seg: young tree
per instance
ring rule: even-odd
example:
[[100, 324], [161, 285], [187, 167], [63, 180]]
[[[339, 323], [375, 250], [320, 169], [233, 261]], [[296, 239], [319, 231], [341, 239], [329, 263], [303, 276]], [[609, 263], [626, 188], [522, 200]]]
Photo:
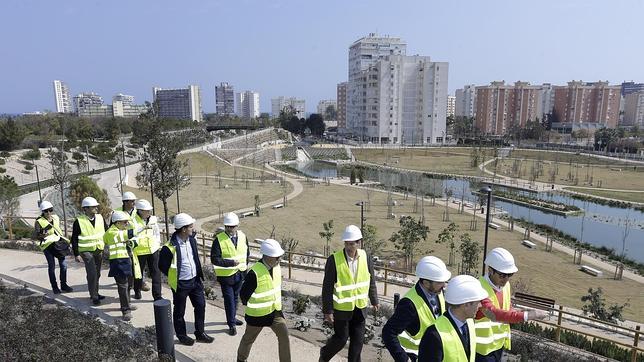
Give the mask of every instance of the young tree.
[[19, 191], [18, 186], [14, 181], [13, 177], [8, 176], [0, 177], [0, 225], [4, 228], [4, 219], [1, 215], [13, 216], [17, 214], [19, 210], [20, 206], [19, 199]]
[[412, 216], [404, 216], [399, 219], [400, 230], [392, 234], [388, 241], [392, 242], [397, 250], [402, 250], [405, 256], [405, 260], [407, 269], [412, 265], [415, 254], [419, 247], [421, 240], [426, 240], [429, 232], [429, 227], [424, 225], [420, 221], [416, 221]]
[[71, 169], [67, 162], [67, 156], [64, 151], [64, 142], [61, 142], [61, 148], [50, 149], [47, 156], [49, 160], [52, 170], [52, 178], [55, 182], [56, 187], [60, 192], [61, 201], [63, 216], [64, 233], [67, 235], [67, 220], [64, 191], [66, 186], [71, 179], [72, 174]]
[[324, 255], [328, 257], [330, 253], [330, 242], [332, 238], [335, 233], [333, 230], [333, 219], [323, 223], [323, 227], [324, 231], [320, 232], [319, 231], [319, 236], [322, 238], [326, 239], [326, 243], [324, 253]]
[[462, 272], [466, 274], [470, 274], [470, 272], [476, 270], [478, 262], [480, 252], [481, 248], [479, 244], [475, 241], [473, 241], [469, 233], [463, 233], [460, 237], [461, 244], [459, 248], [462, 256]]
[[604, 321], [614, 322], [618, 320], [623, 322], [623, 317], [622, 315], [623, 309], [629, 305], [628, 301], [622, 305], [614, 304], [607, 309], [605, 299], [603, 296], [603, 291], [601, 287], [599, 287], [595, 290], [589, 287], [587, 295], [581, 297], [581, 301], [585, 303], [582, 309], [585, 314], [590, 314], [595, 318]]
[[69, 196], [74, 204], [80, 211], [83, 198], [89, 196], [93, 197], [98, 201], [99, 205], [98, 212], [105, 217], [107, 217], [111, 209], [109, 199], [106, 190], [100, 188], [94, 180], [87, 176], [82, 176], [71, 182]]
[[355, 167], [352, 167], [350, 173], [350, 184], [352, 185], [356, 183], [356, 172]]
[[363, 238], [362, 247], [368, 255], [373, 256], [377, 255], [382, 249], [384, 247], [385, 241], [384, 239], [377, 239], [376, 232], [377, 234], [377, 228], [374, 226], [369, 224], [365, 224], [362, 232], [363, 234]]
[[452, 266], [455, 261], [455, 253], [456, 245], [455, 240], [456, 236], [456, 232], [458, 229], [458, 225], [453, 222], [451, 222], [438, 236], [436, 243], [441, 244], [447, 244], [450, 250], [449, 256], [448, 265]]

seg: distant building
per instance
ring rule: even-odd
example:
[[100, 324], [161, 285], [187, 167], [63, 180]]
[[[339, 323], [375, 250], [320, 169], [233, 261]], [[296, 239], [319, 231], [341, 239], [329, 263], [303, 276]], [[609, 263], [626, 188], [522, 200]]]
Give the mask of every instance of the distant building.
[[112, 103], [113, 115], [114, 117], [135, 118], [139, 116], [139, 115], [148, 111], [148, 106], [144, 105], [138, 105], [134, 103], [134, 96], [126, 95], [120, 93], [112, 97]]
[[474, 84], [470, 85], [466, 85], [464, 88], [455, 90], [455, 109], [454, 116], [466, 117], [470, 118], [475, 117], [476, 113], [476, 88]]
[[249, 119], [257, 118], [260, 114], [259, 105], [259, 93], [252, 91], [244, 91], [246, 92], [237, 93], [236, 98], [237, 96], [237, 115], [242, 118]]
[[456, 97], [454, 96], [448, 95], [447, 98], [447, 117], [451, 117], [455, 116]]
[[53, 83], [55, 99], [56, 108], [56, 112], [61, 113], [73, 113], [72, 103], [72, 99], [70, 97], [70, 92], [67, 84], [60, 80], [54, 80]]
[[107, 106], [103, 104], [103, 100], [101, 96], [95, 93], [91, 92], [85, 92], [74, 96], [74, 107], [76, 112], [79, 116], [86, 117], [107, 117], [111, 116], [112, 112]]
[[624, 120], [623, 124], [630, 126], [636, 126], [640, 128], [644, 127], [644, 90], [640, 90], [642, 91], [628, 93], [625, 97], [624, 104]]
[[644, 83], [636, 83], [632, 81], [628, 82], [623, 82], [621, 85], [621, 94], [623, 98], [629, 94], [637, 92], [644, 91]]
[[119, 93], [119, 94], [113, 96], [112, 98], [112, 102], [119, 102], [124, 106], [130, 106], [134, 105], [134, 96], [122, 94], [123, 93]]
[[219, 86], [215, 86], [216, 112], [217, 115], [231, 115], [235, 114], [235, 100], [234, 87], [226, 82], [221, 82]]
[[476, 113], [475, 126], [483, 133], [493, 135], [503, 135], [514, 129], [525, 127], [527, 123], [541, 118], [543, 114], [541, 98], [542, 92], [541, 86], [535, 85], [531, 85], [527, 82], [516, 81], [513, 85], [506, 85], [504, 81], [496, 81], [487, 86], [476, 87]]
[[153, 87], [153, 98], [158, 108], [158, 115], [162, 118], [171, 118], [189, 120], [201, 122], [202, 119], [200, 88], [196, 85], [191, 85], [186, 88], [165, 89], [157, 87]]
[[347, 82], [343, 82], [338, 84], [337, 85], [336, 99], [337, 105], [337, 127], [342, 129], [346, 128], [347, 104]]
[[293, 97], [289, 97], [279, 96], [279, 97], [271, 99], [271, 103], [272, 117], [275, 118], [279, 117], [281, 111], [288, 107], [292, 107], [295, 111], [295, 115], [299, 118], [305, 118], [306, 116], [305, 100]]
[[329, 106], [333, 106], [333, 108], [337, 110], [337, 104], [336, 100], [321, 100], [318, 102], [317, 109], [317, 113], [323, 116], [325, 115], [326, 111]]
[[601, 82], [590, 83], [579, 81], [570, 81], [567, 86], [555, 86], [554, 91], [555, 95], [554, 110], [555, 116], [559, 123], [564, 124], [552, 126], [556, 128], [569, 128], [570, 124], [578, 125], [587, 123], [596, 127], [603, 127], [614, 128], [618, 125], [621, 95], [621, 85], [611, 86], [606, 82]]

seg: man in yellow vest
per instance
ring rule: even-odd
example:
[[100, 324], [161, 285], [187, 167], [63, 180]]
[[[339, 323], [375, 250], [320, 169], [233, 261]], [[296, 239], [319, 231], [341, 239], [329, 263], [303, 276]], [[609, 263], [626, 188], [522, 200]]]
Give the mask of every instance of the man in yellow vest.
[[239, 222], [239, 217], [234, 213], [230, 212], [223, 215], [224, 230], [217, 233], [211, 248], [211, 259], [217, 279], [220, 284], [223, 296], [229, 335], [233, 336], [237, 334], [236, 327], [244, 323], [236, 318], [236, 314], [240, 291], [247, 268], [247, 262], [250, 255], [250, 251], [246, 235], [240, 230], [238, 230]]
[[136, 201], [135, 206], [135, 211], [131, 219], [131, 223], [137, 236], [137, 245], [134, 250], [134, 254], [138, 261], [141, 271], [141, 279], [134, 279], [134, 299], [142, 299], [141, 290], [146, 291], [143, 275], [143, 271], [147, 265], [152, 284], [152, 296], [155, 301], [162, 298], [161, 275], [158, 266], [160, 243], [160, 232], [157, 217], [152, 214], [152, 205], [147, 200], [141, 199]]
[[127, 191], [122, 194], [122, 206], [114, 210], [115, 211], [123, 211], [127, 213], [130, 217], [133, 217], [136, 211], [135, 202], [136, 204], [136, 199], [137, 199], [134, 193], [132, 192]]
[[122, 211], [113, 211], [111, 218], [111, 225], [104, 235], [104, 242], [108, 249], [110, 266], [108, 276], [113, 277], [117, 285], [121, 311], [123, 320], [127, 321], [131, 320], [131, 311], [137, 308], [130, 304], [130, 295], [129, 291], [132, 285], [132, 280], [135, 275], [140, 273], [138, 262], [133, 264], [132, 255], [132, 250], [135, 245], [134, 236], [134, 230], [129, 228], [130, 216], [126, 213]]
[[364, 338], [365, 326], [369, 302], [376, 311], [379, 305], [372, 262], [364, 250], [359, 248], [362, 240], [362, 232], [356, 225], [348, 225], [344, 231], [342, 237], [344, 248], [334, 253], [327, 259], [322, 289], [322, 299], [324, 318], [326, 322], [334, 324], [334, 335], [329, 338], [326, 345], [321, 348], [319, 361], [330, 361], [345, 345], [350, 338], [348, 361], [353, 362], [360, 360]]
[[203, 272], [198, 253], [197, 242], [195, 238], [194, 225], [195, 220], [190, 215], [183, 213], [175, 215], [173, 221], [175, 230], [170, 239], [161, 249], [159, 257], [159, 268], [168, 278], [168, 283], [173, 293], [173, 323], [175, 331], [180, 343], [186, 345], [193, 345], [195, 340], [188, 336], [186, 330], [186, 325], [184, 317], [186, 305], [186, 299], [189, 297], [194, 309], [195, 319], [194, 323], [196, 341], [204, 343], [212, 343], [214, 338], [207, 335], [204, 330], [205, 312], [206, 303], [203, 282]]
[[446, 312], [436, 320], [434, 324], [427, 329], [421, 340], [419, 347], [418, 361], [431, 362], [449, 361], [454, 362], [474, 362], [477, 338], [474, 332], [474, 318], [482, 300], [488, 296], [475, 277], [467, 275], [460, 275], [451, 279], [445, 291], [445, 300], [449, 305]]
[[[278, 242], [272, 239], [265, 239], [260, 246], [262, 258], [250, 268], [249, 272], [243, 283], [240, 295], [242, 302], [246, 306], [245, 317], [247, 324], [245, 332], [241, 339], [237, 354], [237, 361], [246, 361], [250, 353], [253, 344], [257, 337], [264, 327], [270, 327], [278, 339], [279, 362], [291, 362], [288, 328], [282, 312], [280, 259], [284, 252]], [[264, 356], [265, 361], [273, 359]]]
[[383, 327], [382, 338], [386, 347], [395, 361], [416, 361], [418, 357], [418, 347], [426, 329], [435, 323], [436, 319], [445, 311], [445, 301], [443, 295], [443, 289], [451, 276], [443, 261], [434, 256], [425, 256], [418, 263], [416, 267], [416, 275], [419, 279], [415, 286], [411, 288], [399, 302], [392, 316]]
[[103, 236], [107, 227], [102, 215], [98, 213], [98, 203], [96, 199], [92, 197], [85, 197], [82, 201], [81, 205], [83, 213], [78, 216], [73, 225], [71, 239], [73, 252], [77, 262], [83, 260], [85, 267], [88, 289], [93, 305], [101, 305], [101, 300], [105, 298], [98, 293], [99, 287], [100, 271], [103, 258], [103, 253], [104, 245]]
[[485, 263], [488, 268], [486, 274], [478, 279], [481, 285], [489, 296], [482, 303], [482, 309], [476, 314], [475, 325], [478, 344], [476, 348], [476, 361], [501, 361], [504, 351], [511, 349], [510, 323], [517, 323], [533, 319], [542, 319], [547, 317], [547, 313], [540, 310], [519, 311], [511, 308], [511, 293], [509, 280], [512, 275], [518, 271], [514, 258], [510, 252], [503, 248], [498, 247], [491, 250], [486, 256]]
[[[60, 219], [54, 212], [53, 205], [48, 201], [42, 201], [39, 206], [42, 213], [37, 219], [34, 226], [34, 238], [39, 242], [39, 246], [46, 258], [48, 265], [48, 273], [53, 293], [58, 294], [62, 292], [72, 292], [73, 290], [67, 283], [67, 266], [65, 258], [69, 254], [69, 241], [64, 236], [60, 226]], [[60, 272], [60, 277], [61, 287], [59, 288], [56, 278], [55, 271], [55, 260], [58, 260]], [[62, 243], [63, 247], [58, 246]]]

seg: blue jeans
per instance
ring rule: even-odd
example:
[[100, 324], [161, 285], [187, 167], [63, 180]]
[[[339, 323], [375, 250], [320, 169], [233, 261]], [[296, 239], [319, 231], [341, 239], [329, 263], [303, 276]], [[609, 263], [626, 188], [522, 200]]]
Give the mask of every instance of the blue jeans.
[[220, 280], [220, 284], [224, 301], [227, 324], [230, 327], [235, 327], [236, 313], [239, 300], [239, 295], [243, 280], [243, 273], [238, 272], [231, 277]]
[[51, 251], [52, 245], [44, 250], [44, 254], [46, 258], [48, 265], [48, 272], [49, 278], [52, 288], [58, 288], [55, 272], [55, 259], [58, 259], [60, 271], [60, 276], [61, 286], [68, 284], [66, 279], [67, 273], [67, 265], [65, 257], [56, 257]]

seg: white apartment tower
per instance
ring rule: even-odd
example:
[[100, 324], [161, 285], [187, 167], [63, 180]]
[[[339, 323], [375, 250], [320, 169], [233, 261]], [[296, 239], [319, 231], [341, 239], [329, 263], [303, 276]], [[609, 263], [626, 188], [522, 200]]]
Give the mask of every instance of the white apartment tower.
[[454, 96], [448, 95], [447, 100], [447, 116], [449, 117], [451, 116], [452, 118], [455, 114], [455, 109], [456, 97]]
[[279, 117], [281, 111], [288, 107], [292, 107], [295, 111], [295, 115], [299, 118], [305, 118], [305, 100], [293, 97], [289, 97], [279, 96], [279, 97], [271, 99], [271, 107], [272, 117], [275, 118]]
[[475, 84], [465, 86], [461, 89], [457, 89], [455, 93], [455, 116], [466, 117], [470, 118], [476, 116], [476, 93]]
[[235, 102], [234, 87], [226, 82], [221, 82], [219, 86], [215, 86], [216, 112], [219, 115], [231, 115], [235, 113]]
[[67, 84], [60, 80], [54, 80], [53, 83], [55, 99], [56, 107], [56, 112], [61, 113], [71, 113], [73, 110], [72, 105], [72, 101], [69, 90]]
[[250, 119], [259, 117], [260, 112], [259, 107], [259, 93], [252, 91], [246, 91], [236, 94], [237, 114], [240, 118]]
[[165, 118], [188, 119], [199, 122], [203, 121], [202, 120], [201, 102], [200, 89], [198, 85], [191, 85], [187, 88], [165, 89], [157, 87], [153, 87], [153, 99], [158, 108], [159, 117]]

